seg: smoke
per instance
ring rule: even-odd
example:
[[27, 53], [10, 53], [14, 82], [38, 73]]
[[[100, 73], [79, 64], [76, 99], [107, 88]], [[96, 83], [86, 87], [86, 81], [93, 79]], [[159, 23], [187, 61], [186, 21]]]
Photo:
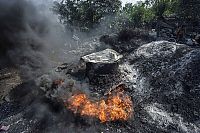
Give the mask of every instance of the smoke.
[[[14, 67], [19, 69], [23, 81], [35, 79], [36, 78], [52, 69], [52, 67], [56, 66], [61, 63], [65, 62], [69, 62], [80, 57], [81, 54], [83, 54], [84, 50], [88, 52], [88, 48], [92, 47], [91, 52], [95, 48], [89, 44], [81, 44], [77, 41], [72, 41], [71, 37], [66, 31], [63, 25], [60, 24], [57, 18], [49, 9], [52, 1], [38, 0], [0, 0], [0, 69], [7, 67]], [[53, 105], [50, 101], [41, 102], [40, 95], [34, 94], [33, 98], [28, 95], [34, 93], [37, 88], [34, 82], [33, 84], [27, 84], [27, 86], [19, 86], [17, 90], [15, 87], [17, 94], [23, 92], [22, 87], [26, 93], [23, 93], [23, 96], [20, 95], [21, 100], [29, 103], [29, 101], [35, 101], [28, 107], [34, 112], [33, 116], [39, 119], [50, 117], [47, 121], [47, 125], [56, 117], [59, 121], [63, 114], [60, 115], [59, 112], [56, 116], [49, 108]], [[70, 113], [65, 113], [67, 118], [62, 121], [69, 121], [69, 125], [76, 120], [73, 119], [69, 119]], [[75, 47], [76, 48], [75, 53], [79, 50], [78, 55], [68, 52]], [[72, 124], [72, 129], [69, 129], [74, 131], [73, 128], [76, 126]], [[75, 45], [73, 44], [78, 42], [79, 44]]]
[[54, 57], [53, 53], [55, 49], [57, 50], [63, 48], [66, 41], [68, 39], [65, 33], [63, 26], [58, 23], [56, 17], [50, 12], [49, 8], [50, 8], [48, 3], [44, 3], [41, 1], [43, 5], [39, 2], [35, 2], [33, 5], [33, 0], [29, 1], [21, 0], [15, 0], [9, 1], [5, 0], [1, 0], [0, 3], [0, 69], [6, 67], [16, 67], [20, 69], [21, 74], [24, 79], [31, 79], [47, 71], [56, 63], [60, 61], [58, 58], [52, 58]]

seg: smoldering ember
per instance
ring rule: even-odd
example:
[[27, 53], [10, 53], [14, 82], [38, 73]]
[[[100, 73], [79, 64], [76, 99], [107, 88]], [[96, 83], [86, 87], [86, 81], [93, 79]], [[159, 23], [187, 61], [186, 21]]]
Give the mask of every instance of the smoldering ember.
[[200, 1], [185, 0], [145, 0], [132, 3], [127, 3], [123, 0], [106, 0], [102, 1], [96, 0], [64, 0], [60, 1], [48, 0], [0, 0], [0, 133], [97, 133], [200, 133], [200, 26], [200, 17], [198, 13], [200, 8]]

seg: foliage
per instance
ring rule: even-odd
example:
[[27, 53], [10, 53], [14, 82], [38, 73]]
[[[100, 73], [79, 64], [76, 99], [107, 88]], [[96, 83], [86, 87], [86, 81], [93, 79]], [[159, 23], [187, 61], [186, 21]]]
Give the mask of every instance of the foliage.
[[125, 28], [129, 28], [142, 27], [149, 24], [158, 19], [164, 19], [164, 18], [172, 15], [178, 17], [183, 21], [194, 21], [199, 20], [200, 16], [199, 14], [200, 8], [200, 0], [150, 0], [140, 1], [135, 4], [127, 3], [122, 9], [120, 0], [63, 0], [61, 3], [55, 2], [53, 10], [59, 14], [61, 22], [67, 25], [81, 28], [82, 29], [90, 29], [94, 28], [98, 24], [106, 19], [107, 19], [105, 26], [114, 30], [120, 30]]
[[130, 25], [134, 27], [140, 27], [144, 25], [144, 23], [150, 22], [155, 16], [155, 15], [151, 7], [149, 7], [146, 3], [142, 2], [137, 2], [139, 3], [132, 5], [134, 4], [126, 4], [124, 8], [123, 7], [123, 12], [127, 17]]
[[65, 24], [81, 28], [85, 29], [89, 29], [92, 28], [101, 21], [104, 17], [108, 15], [112, 15], [119, 11], [119, 10], [121, 6], [121, 2], [118, 0], [103, 0], [105, 1], [99, 0], [63, 0], [63, 1], [59, 3], [57, 2], [54, 3], [53, 11], [60, 15], [60, 21]]

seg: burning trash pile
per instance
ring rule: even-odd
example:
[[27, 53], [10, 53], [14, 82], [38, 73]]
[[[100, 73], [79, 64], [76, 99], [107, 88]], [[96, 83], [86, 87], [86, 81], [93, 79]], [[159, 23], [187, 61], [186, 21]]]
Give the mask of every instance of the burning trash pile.
[[127, 120], [132, 117], [133, 111], [133, 104], [130, 97], [129, 96], [124, 94], [123, 88], [122, 88], [119, 86], [116, 91], [109, 94], [107, 98], [98, 101], [94, 101], [87, 96], [86, 94], [82, 93], [73, 95], [66, 103], [66, 107], [71, 110], [76, 114], [78, 113], [79, 114], [83, 116], [88, 116], [98, 118], [101, 122], [114, 121], [120, 120], [124, 121]]
[[[84, 61], [86, 64], [85, 77], [78, 74], [78, 77], [73, 75], [73, 73], [67, 74], [62, 74], [66, 72], [59, 71], [59, 73], [53, 75], [48, 78], [48, 75], [41, 77], [40, 82], [41, 89], [42, 89], [46, 92], [46, 96], [50, 98], [56, 99], [63, 102], [65, 107], [76, 115], [86, 117], [90, 117], [99, 119], [102, 123], [112, 121], [125, 121], [131, 118], [133, 114], [133, 104], [131, 98], [125, 92], [125, 85], [116, 83], [112, 77], [108, 77], [113, 80], [109, 82], [111, 87], [106, 86], [105, 82], [101, 83], [101, 81], [105, 80], [101, 75], [110, 75], [119, 74], [117, 70], [118, 68], [118, 63], [121, 56], [115, 51], [110, 49], [106, 49], [106, 50], [95, 53], [82, 57], [81, 61]], [[99, 78], [95, 85], [101, 86], [101, 91], [95, 91], [94, 87], [91, 83], [97, 78]], [[106, 70], [109, 66], [113, 71]], [[114, 85], [119, 84], [113, 88]]]
[[[200, 114], [199, 107], [200, 103], [199, 94], [200, 66], [200, 54], [199, 49], [194, 49], [182, 44], [179, 44], [163, 41], [145, 44], [137, 49], [134, 53], [123, 58], [125, 62], [120, 62], [112, 55], [113, 51], [103, 54], [93, 54], [87, 55], [82, 58], [86, 64], [81, 67], [74, 63], [66, 65], [59, 66], [59, 69], [50, 71], [33, 82], [33, 81], [15, 87], [8, 97], [15, 103], [7, 102], [3, 103], [0, 107], [2, 130], [9, 130], [8, 132], [75, 132], [88, 132], [97, 133], [101, 132], [108, 133], [127, 133], [136, 132], [145, 133], [152, 132], [159, 133], [164, 132], [169, 133], [173, 132], [196, 133], [200, 132], [199, 118]], [[113, 76], [116, 74], [122, 75], [118, 77], [122, 84], [118, 84]], [[109, 62], [110, 58], [114, 59], [114, 62]], [[102, 60], [104, 55], [108, 57]], [[119, 68], [116, 67], [119, 62]], [[110, 71], [115, 69], [119, 71]], [[110, 75], [105, 77], [101, 75]], [[94, 88], [99, 85], [99, 88]], [[96, 80], [97, 76], [99, 80]]]
[[48, 98], [58, 99], [58, 101], [62, 101], [67, 109], [71, 111], [76, 115], [95, 118], [99, 119], [102, 123], [112, 121], [125, 121], [132, 117], [133, 115], [133, 103], [130, 96], [127, 95], [124, 90], [125, 90], [125, 86], [124, 84], [120, 84], [111, 90], [103, 96], [98, 96], [98, 98], [89, 95], [89, 94], [85, 92], [84, 88], [80, 88], [79, 83], [79, 82], [75, 83], [75, 80], [71, 79], [70, 80], [66, 79], [65, 80], [61, 79], [53, 81], [53, 82], [51, 86], [52, 88], [53, 89], [46, 92]]

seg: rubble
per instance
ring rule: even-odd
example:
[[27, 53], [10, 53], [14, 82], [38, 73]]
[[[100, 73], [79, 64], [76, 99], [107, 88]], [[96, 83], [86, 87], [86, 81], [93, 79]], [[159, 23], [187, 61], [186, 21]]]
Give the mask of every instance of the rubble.
[[11, 126], [1, 126], [0, 129], [0, 131], [8, 131], [10, 127]]
[[146, 43], [149, 43], [154, 40], [155, 42], [155, 38], [153, 36], [149, 35], [148, 31], [146, 31], [139, 29], [131, 30], [133, 29], [125, 29], [123, 30], [117, 34], [105, 35], [100, 38], [100, 42], [104, 44], [108, 45], [113, 49], [121, 54], [131, 53], [132, 52], [138, 48], [140, 46]]
[[81, 93], [75, 94], [70, 98], [68, 100], [66, 103], [66, 107], [70, 110], [71, 110], [76, 114], [78, 114], [82, 116], [86, 116], [90, 117], [97, 118], [103, 123], [110, 121], [126, 121], [132, 117], [133, 113], [133, 104], [131, 98], [123, 92], [125, 92], [125, 89], [123, 85], [118, 85], [107, 93], [106, 96], [105, 96], [98, 100], [95, 100], [90, 97], [88, 97], [85, 93]]
[[[140, 103], [143, 102], [151, 105], [144, 104], [143, 106], [154, 106], [155, 102], [161, 105], [163, 111], [159, 112], [160, 109], [147, 110], [158, 128], [162, 129], [166, 132], [172, 132], [174, 131], [188, 133], [196, 133], [200, 131], [199, 124], [194, 123], [199, 120], [198, 114], [200, 113], [199, 106], [199, 76], [200, 78], [199, 67], [200, 56], [199, 50], [191, 48], [183, 44], [180, 44], [163, 41], [153, 42], [142, 46], [137, 50], [135, 58], [139, 58], [133, 63], [133, 68], [137, 70], [137, 78], [135, 92], [133, 95], [135, 95], [136, 102]], [[180, 120], [182, 124], [178, 126], [173, 126], [174, 129], [170, 129], [172, 125], [176, 125], [176, 123], [180, 123]], [[152, 124], [150, 119], [148, 122]], [[159, 123], [164, 123], [161, 125], [157, 124]], [[177, 121], [177, 115], [179, 116]], [[170, 117], [167, 116], [170, 114]], [[175, 121], [172, 119], [176, 119]], [[165, 125], [165, 127], [161, 126]]]
[[138, 48], [136, 52], [137, 56], [142, 56], [146, 58], [158, 57], [159, 58], [170, 56], [174, 53], [175, 53], [177, 45], [176, 47], [175, 43], [170, 42], [166, 41], [158, 41], [156, 42], [152, 42], [148, 44], [146, 44]]
[[[132, 99], [134, 107], [134, 115], [129, 120], [121, 122], [120, 121], [110, 122], [103, 124], [97, 120], [78, 116], [62, 107], [62, 102], [55, 97], [60, 97], [61, 95], [77, 89], [98, 99], [102, 97], [102, 92], [108, 91], [104, 94], [108, 94], [110, 89], [108, 86], [118, 86], [118, 81], [113, 80], [109, 75], [102, 78], [101, 76], [92, 78], [99, 80], [93, 84], [81, 73], [79, 73], [83, 68], [77, 66], [73, 71], [69, 72], [68, 70], [70, 66], [75, 66], [77, 65], [69, 65], [63, 66], [58, 71], [51, 73], [42, 76], [39, 81], [45, 81], [35, 87], [40, 87], [37, 94], [32, 92], [25, 98], [28, 98], [32, 95], [37, 95], [37, 98], [32, 96], [34, 100], [30, 100], [28, 104], [21, 104], [21, 103], [10, 105], [6, 103], [0, 105], [0, 113], [4, 115], [0, 117], [1, 124], [6, 125], [10, 125], [14, 123], [9, 130], [11, 132], [17, 131], [60, 132], [64, 131], [75, 132], [103, 132], [107, 133], [134, 132], [143, 133], [152, 132], [159, 133], [164, 132], [169, 133], [173, 132], [192, 133], [200, 133], [200, 124], [199, 120], [200, 112], [199, 108], [200, 102], [200, 86], [199, 82], [200, 78], [200, 53], [198, 48], [193, 48], [186, 45], [165, 41], [158, 41], [144, 44], [133, 51], [127, 56], [123, 56], [127, 59], [120, 62], [117, 61], [119, 66], [117, 71], [114, 72], [118, 77], [120, 85], [124, 85], [127, 86], [126, 91]], [[105, 64], [102, 62], [95, 63], [95, 58], [91, 58], [93, 65]], [[22, 88], [28, 86], [18, 86], [18, 90], [24, 91]], [[106, 64], [109, 64], [109, 60], [105, 60]], [[23, 110], [22, 108], [10, 110], [19, 107], [24, 107]], [[28, 127], [22, 126], [24, 124], [30, 126]], [[8, 111], [2, 110], [6, 107]], [[100, 88], [94, 88], [98, 86]], [[87, 59], [86, 61], [91, 61]]]

